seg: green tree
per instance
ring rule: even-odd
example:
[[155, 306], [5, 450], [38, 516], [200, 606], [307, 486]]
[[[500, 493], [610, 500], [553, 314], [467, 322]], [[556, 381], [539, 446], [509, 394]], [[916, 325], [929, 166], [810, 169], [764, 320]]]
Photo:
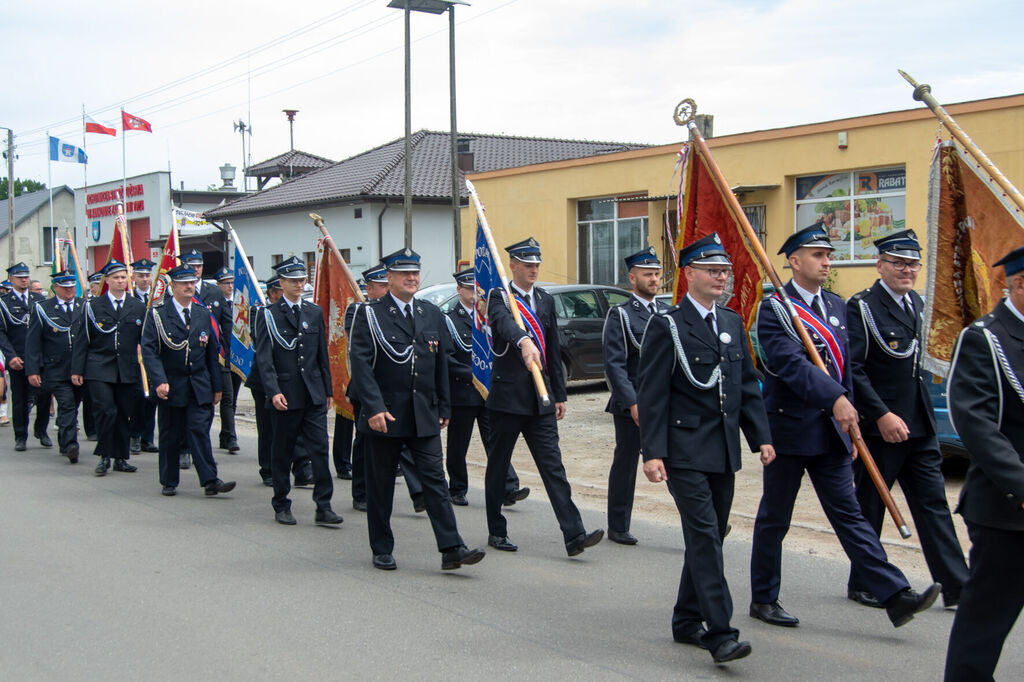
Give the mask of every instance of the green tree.
[[[25, 193], [46, 189], [46, 184], [34, 180], [15, 178], [14, 185], [14, 196], [16, 197]], [[0, 181], [0, 200], [6, 200], [8, 196], [8, 178], [2, 178]]]

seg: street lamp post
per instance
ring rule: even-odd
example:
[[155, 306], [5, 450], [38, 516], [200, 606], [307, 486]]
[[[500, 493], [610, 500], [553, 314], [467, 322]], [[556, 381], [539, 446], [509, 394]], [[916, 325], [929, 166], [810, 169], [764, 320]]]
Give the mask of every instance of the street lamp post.
[[454, 5], [469, 5], [465, 0], [390, 0], [388, 7], [404, 10], [405, 90], [404, 199], [404, 236], [406, 248], [412, 248], [412, 205], [411, 112], [411, 56], [410, 17], [412, 10], [437, 15], [449, 11], [450, 93], [451, 121], [451, 146], [453, 213], [456, 261], [460, 258], [461, 246], [461, 236], [459, 208], [456, 125], [455, 104], [454, 21]]

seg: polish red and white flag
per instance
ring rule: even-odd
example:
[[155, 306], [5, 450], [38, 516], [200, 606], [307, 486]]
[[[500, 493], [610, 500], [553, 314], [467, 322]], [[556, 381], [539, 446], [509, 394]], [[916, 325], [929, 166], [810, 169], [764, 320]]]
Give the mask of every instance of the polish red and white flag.
[[84, 114], [85, 126], [85, 133], [95, 133], [116, 136], [116, 128], [107, 126], [101, 123], [87, 114]]

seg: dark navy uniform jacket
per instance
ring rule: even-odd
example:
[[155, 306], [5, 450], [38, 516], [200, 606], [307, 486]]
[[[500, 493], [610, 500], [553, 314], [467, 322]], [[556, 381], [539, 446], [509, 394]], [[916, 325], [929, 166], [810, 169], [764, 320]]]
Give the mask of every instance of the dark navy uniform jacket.
[[83, 307], [81, 314], [76, 315], [72, 330], [76, 341], [72, 353], [72, 374], [83, 375], [85, 379], [102, 381], [110, 383], [135, 383], [141, 379], [138, 351], [146, 309], [140, 300], [126, 293], [119, 319], [108, 295], [104, 293], [88, 301]]
[[[847, 351], [841, 381], [837, 367], [829, 366], [828, 376], [812, 363], [802, 343], [787, 330], [788, 314], [785, 322], [780, 320], [770, 298], [761, 302], [757, 321], [758, 339], [764, 351], [766, 371], [764, 386], [764, 399], [776, 451], [788, 455], [821, 455], [830, 451], [830, 431], [836, 431], [850, 452], [851, 440], [832, 417], [832, 406], [841, 395], [853, 401], [853, 383], [850, 369], [846, 303], [837, 295], [822, 289], [820, 294], [823, 301], [825, 320]], [[784, 286], [792, 299], [802, 300], [790, 281]], [[811, 334], [817, 346], [821, 341]], [[821, 353], [824, 361], [828, 362], [827, 354]]]
[[[361, 404], [357, 427], [360, 431], [379, 437], [418, 438], [440, 435], [439, 418], [451, 418], [448, 364], [451, 341], [443, 315], [437, 306], [419, 299], [413, 299], [414, 330], [389, 294], [380, 298], [361, 305], [355, 315], [350, 341], [351, 386]], [[397, 421], [387, 423], [387, 433], [376, 432], [368, 426], [368, 418], [387, 410]]]
[[[219, 341], [213, 331], [212, 319], [208, 310], [193, 303], [190, 307], [190, 325], [188, 330], [169, 297], [163, 304], [152, 309], [142, 339], [142, 354], [150, 388], [155, 396], [155, 387], [165, 382], [170, 386], [166, 404], [172, 407], [187, 407], [190, 393], [198, 405], [207, 405], [213, 403], [213, 394], [222, 391], [221, 370], [218, 360], [220, 349]], [[168, 341], [176, 346], [183, 343], [184, 347], [177, 349], [169, 345]]]
[[44, 296], [26, 291], [28, 305], [23, 304], [20, 299], [12, 290], [0, 298], [0, 349], [3, 353], [6, 362], [15, 357], [25, 359], [27, 326], [31, 309], [35, 304], [46, 300]]
[[[259, 338], [260, 332], [260, 326], [263, 321], [263, 305], [257, 303], [249, 307], [249, 315], [250, 335], [254, 341]], [[246, 378], [244, 385], [248, 388], [262, 392], [263, 386], [260, 376], [258, 363], [254, 355], [249, 374]]]
[[541, 404], [532, 375], [522, 362], [522, 356], [517, 344], [529, 334], [517, 326], [510, 309], [505, 303], [501, 288], [495, 288], [488, 295], [488, 321], [491, 328], [494, 354], [492, 366], [491, 383], [486, 405], [491, 410], [523, 415], [554, 414], [556, 402], [567, 401], [566, 383], [562, 367], [562, 359], [553, 297], [540, 287], [534, 286], [532, 296], [532, 308], [542, 324], [545, 338], [547, 366], [542, 368], [542, 374], [551, 402], [546, 408]]
[[[904, 420], [913, 438], [934, 435], [936, 431], [934, 414], [926, 385], [921, 375], [921, 330], [924, 302], [915, 291], [910, 292], [914, 307], [914, 315], [910, 317], [877, 280], [872, 287], [853, 296], [848, 302], [850, 364], [852, 371], [856, 407], [862, 419], [861, 429], [865, 436], [880, 437], [876, 421], [887, 412], [892, 412]], [[911, 352], [916, 339], [918, 343], [917, 352]]]
[[446, 314], [452, 325], [448, 330], [451, 337], [452, 354], [449, 358], [449, 374], [452, 406], [465, 407], [478, 407], [484, 405], [484, 399], [473, 383], [472, 360], [472, 333], [474, 322], [471, 314], [468, 314], [462, 304], [458, 303]]
[[[639, 364], [638, 407], [644, 461], [661, 458], [668, 466], [711, 473], [735, 472], [741, 468], [739, 433], [741, 428], [751, 450], [758, 450], [762, 444], [771, 444], [772, 440], [756, 374], [748, 350], [742, 318], [727, 307], [717, 306], [716, 314], [719, 334], [716, 338], [691, 302], [685, 298], [680, 304], [651, 317], [644, 335]], [[717, 382], [706, 389], [696, 388], [686, 373], [676, 349], [669, 320], [674, 322], [687, 364], [696, 382], [707, 384], [717, 366], [721, 372], [721, 393]]]
[[[606, 412], [622, 416], [629, 416], [631, 406], [637, 403], [636, 388], [638, 384], [638, 364], [641, 344], [646, 327], [651, 316], [649, 308], [641, 304], [634, 295], [630, 300], [613, 306], [606, 317], [602, 338], [605, 375], [611, 390]], [[663, 305], [657, 304], [657, 309], [664, 309]]]
[[948, 382], [948, 401], [952, 423], [970, 454], [971, 461], [957, 510], [968, 521], [981, 525], [1008, 530], [1024, 531], [1024, 441], [1024, 346], [1024, 323], [1013, 314], [1003, 300], [988, 314], [961, 331], [955, 350]]
[[[300, 300], [299, 322], [297, 326], [287, 298], [283, 297], [263, 310], [263, 317], [258, 326], [259, 333], [256, 339], [256, 359], [269, 408], [274, 394], [283, 394], [290, 410], [325, 404], [327, 398], [333, 394], [322, 309], [314, 303]], [[275, 339], [267, 315], [272, 319], [279, 337]], [[282, 347], [282, 342], [292, 348]]]
[[70, 382], [71, 370], [71, 355], [75, 337], [73, 327], [74, 316], [80, 314], [84, 304], [82, 298], [74, 298], [69, 302], [72, 306], [71, 312], [65, 312], [63, 305], [58, 298], [54, 297], [38, 303], [34, 306], [29, 319], [24, 360], [26, 375], [41, 374], [43, 389], [55, 382]]

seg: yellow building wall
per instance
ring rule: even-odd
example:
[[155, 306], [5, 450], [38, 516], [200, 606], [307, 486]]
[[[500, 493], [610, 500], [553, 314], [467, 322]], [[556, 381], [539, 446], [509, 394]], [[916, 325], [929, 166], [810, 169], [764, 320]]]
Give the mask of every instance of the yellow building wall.
[[[775, 188], [741, 195], [742, 205], [766, 205], [766, 248], [783, 280], [788, 279], [783, 256], [774, 256], [790, 233], [807, 225], [795, 225], [795, 179], [799, 176], [896, 166], [906, 168], [906, 222], [925, 243], [929, 167], [940, 122], [926, 110], [911, 110], [784, 129], [711, 138], [708, 143], [730, 186], [779, 185]], [[671, 180], [681, 143], [659, 147], [562, 162], [470, 175], [485, 205], [498, 249], [533, 235], [540, 243], [544, 260], [540, 279], [560, 283], [577, 281], [576, 200], [647, 192], [651, 196], [675, 194], [678, 179]], [[949, 113], [1017, 187], [1024, 186], [1024, 95], [950, 106]], [[836, 266], [834, 290], [846, 297], [870, 285], [877, 276], [873, 261]], [[662, 247], [665, 201], [648, 202], [649, 240], [666, 263]], [[463, 212], [463, 254], [473, 253], [475, 216], [468, 208]], [[847, 132], [847, 149], [838, 149], [838, 132]], [[923, 270], [916, 285], [922, 292], [925, 286]]]

